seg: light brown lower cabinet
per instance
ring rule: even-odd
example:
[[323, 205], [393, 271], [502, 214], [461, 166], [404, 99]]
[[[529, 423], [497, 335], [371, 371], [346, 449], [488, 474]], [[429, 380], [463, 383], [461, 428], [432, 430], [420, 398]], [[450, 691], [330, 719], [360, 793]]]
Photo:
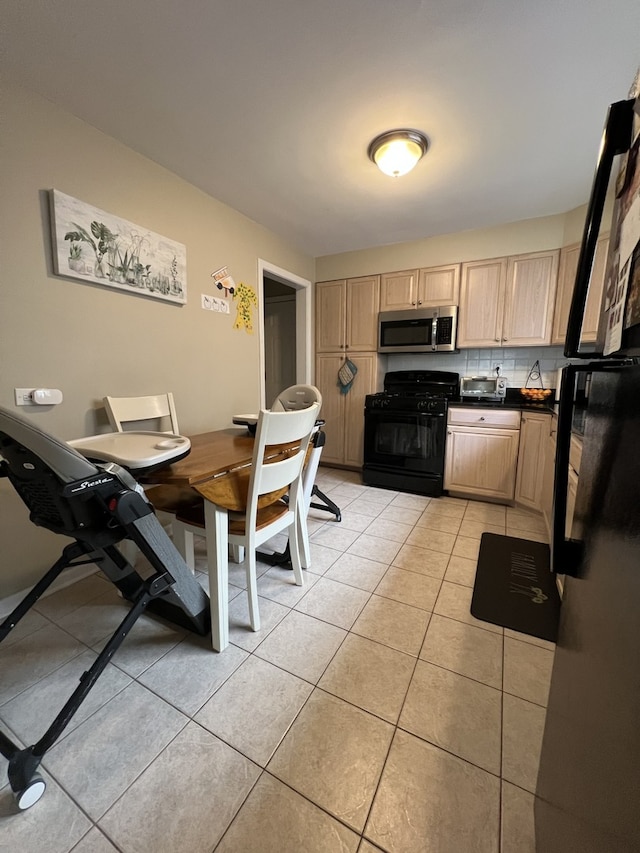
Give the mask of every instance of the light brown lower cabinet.
[[323, 395], [321, 418], [326, 421], [323, 430], [327, 436], [321, 459], [323, 463], [341, 465], [361, 468], [363, 463], [364, 416], [365, 396], [379, 390], [380, 376], [380, 357], [375, 353], [349, 352], [348, 356], [358, 369], [352, 386], [347, 394], [342, 394], [338, 382], [338, 372], [346, 360], [343, 355], [330, 353], [319, 353], [316, 357], [316, 373], [315, 384]]
[[507, 410], [450, 408], [448, 415], [444, 486], [450, 493], [487, 498], [495, 501], [510, 502], [514, 499], [520, 431], [520, 412]]
[[[554, 486], [555, 482], [555, 467], [557, 420], [552, 417], [549, 432], [543, 444], [544, 451], [542, 457], [543, 481], [540, 503], [548, 535], [551, 537]], [[582, 440], [575, 435], [571, 437], [568, 476], [567, 505], [565, 521], [565, 536], [570, 537], [574, 523], [574, 515], [582, 451]]]
[[541, 507], [548, 535], [551, 534], [555, 472], [556, 437], [557, 427], [557, 420], [552, 418], [549, 432], [543, 444], [543, 456], [542, 460], [543, 474], [543, 483], [541, 497]]
[[516, 503], [538, 511], [542, 511], [542, 498], [545, 467], [543, 462], [546, 450], [546, 443], [550, 435], [551, 414], [532, 412], [523, 412], [522, 416], [515, 496]]

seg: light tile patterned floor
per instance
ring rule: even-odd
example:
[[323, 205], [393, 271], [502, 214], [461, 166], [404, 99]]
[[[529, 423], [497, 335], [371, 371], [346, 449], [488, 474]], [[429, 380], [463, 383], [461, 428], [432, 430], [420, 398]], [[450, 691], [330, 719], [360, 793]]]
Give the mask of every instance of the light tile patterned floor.
[[[206, 641], [144, 615], [63, 736], [42, 762], [48, 791], [30, 811], [16, 814], [6, 779], [6, 761], [0, 761], [0, 850], [27, 853], [250, 853], [377, 853], [534, 853], [533, 800], [554, 646], [477, 620], [469, 612], [479, 541], [484, 530], [537, 539], [545, 534], [537, 514], [449, 498], [434, 499], [364, 487], [356, 473], [320, 468], [316, 482], [344, 511], [341, 525], [320, 509], [311, 511], [313, 565], [299, 589], [288, 570], [259, 563], [262, 631], [249, 631], [243, 569], [231, 567], [230, 647], [220, 655], [211, 652]], [[124, 605], [113, 587], [97, 574], [42, 600], [0, 650], [0, 718], [3, 728], [20, 743], [31, 743], [44, 731], [122, 615]], [[201, 543], [197, 569], [207, 568]]]

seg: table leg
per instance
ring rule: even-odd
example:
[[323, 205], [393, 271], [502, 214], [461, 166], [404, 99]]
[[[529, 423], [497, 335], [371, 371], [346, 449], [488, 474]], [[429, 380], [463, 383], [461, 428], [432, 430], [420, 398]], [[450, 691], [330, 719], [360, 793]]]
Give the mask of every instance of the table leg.
[[228, 515], [227, 510], [206, 499], [204, 503], [205, 513], [205, 529], [210, 590], [212, 645], [214, 650], [220, 652], [229, 644], [228, 587]]

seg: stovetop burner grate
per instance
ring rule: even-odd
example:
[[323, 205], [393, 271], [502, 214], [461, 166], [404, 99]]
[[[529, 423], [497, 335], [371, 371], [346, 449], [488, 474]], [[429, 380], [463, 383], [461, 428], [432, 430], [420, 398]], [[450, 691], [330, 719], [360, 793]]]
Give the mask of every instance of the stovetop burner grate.
[[419, 371], [393, 371], [386, 374], [384, 380], [384, 393], [395, 396], [412, 397], [417, 397], [425, 399], [450, 399], [457, 396], [459, 392], [459, 374], [454, 372], [418, 370]]

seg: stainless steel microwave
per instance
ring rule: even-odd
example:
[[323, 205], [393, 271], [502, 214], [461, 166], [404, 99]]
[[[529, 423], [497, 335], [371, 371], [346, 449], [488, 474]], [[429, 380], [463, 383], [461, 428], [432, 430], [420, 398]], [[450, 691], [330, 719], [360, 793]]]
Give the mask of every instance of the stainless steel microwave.
[[378, 353], [403, 353], [456, 352], [456, 342], [458, 306], [438, 306], [398, 311], [379, 313]]

